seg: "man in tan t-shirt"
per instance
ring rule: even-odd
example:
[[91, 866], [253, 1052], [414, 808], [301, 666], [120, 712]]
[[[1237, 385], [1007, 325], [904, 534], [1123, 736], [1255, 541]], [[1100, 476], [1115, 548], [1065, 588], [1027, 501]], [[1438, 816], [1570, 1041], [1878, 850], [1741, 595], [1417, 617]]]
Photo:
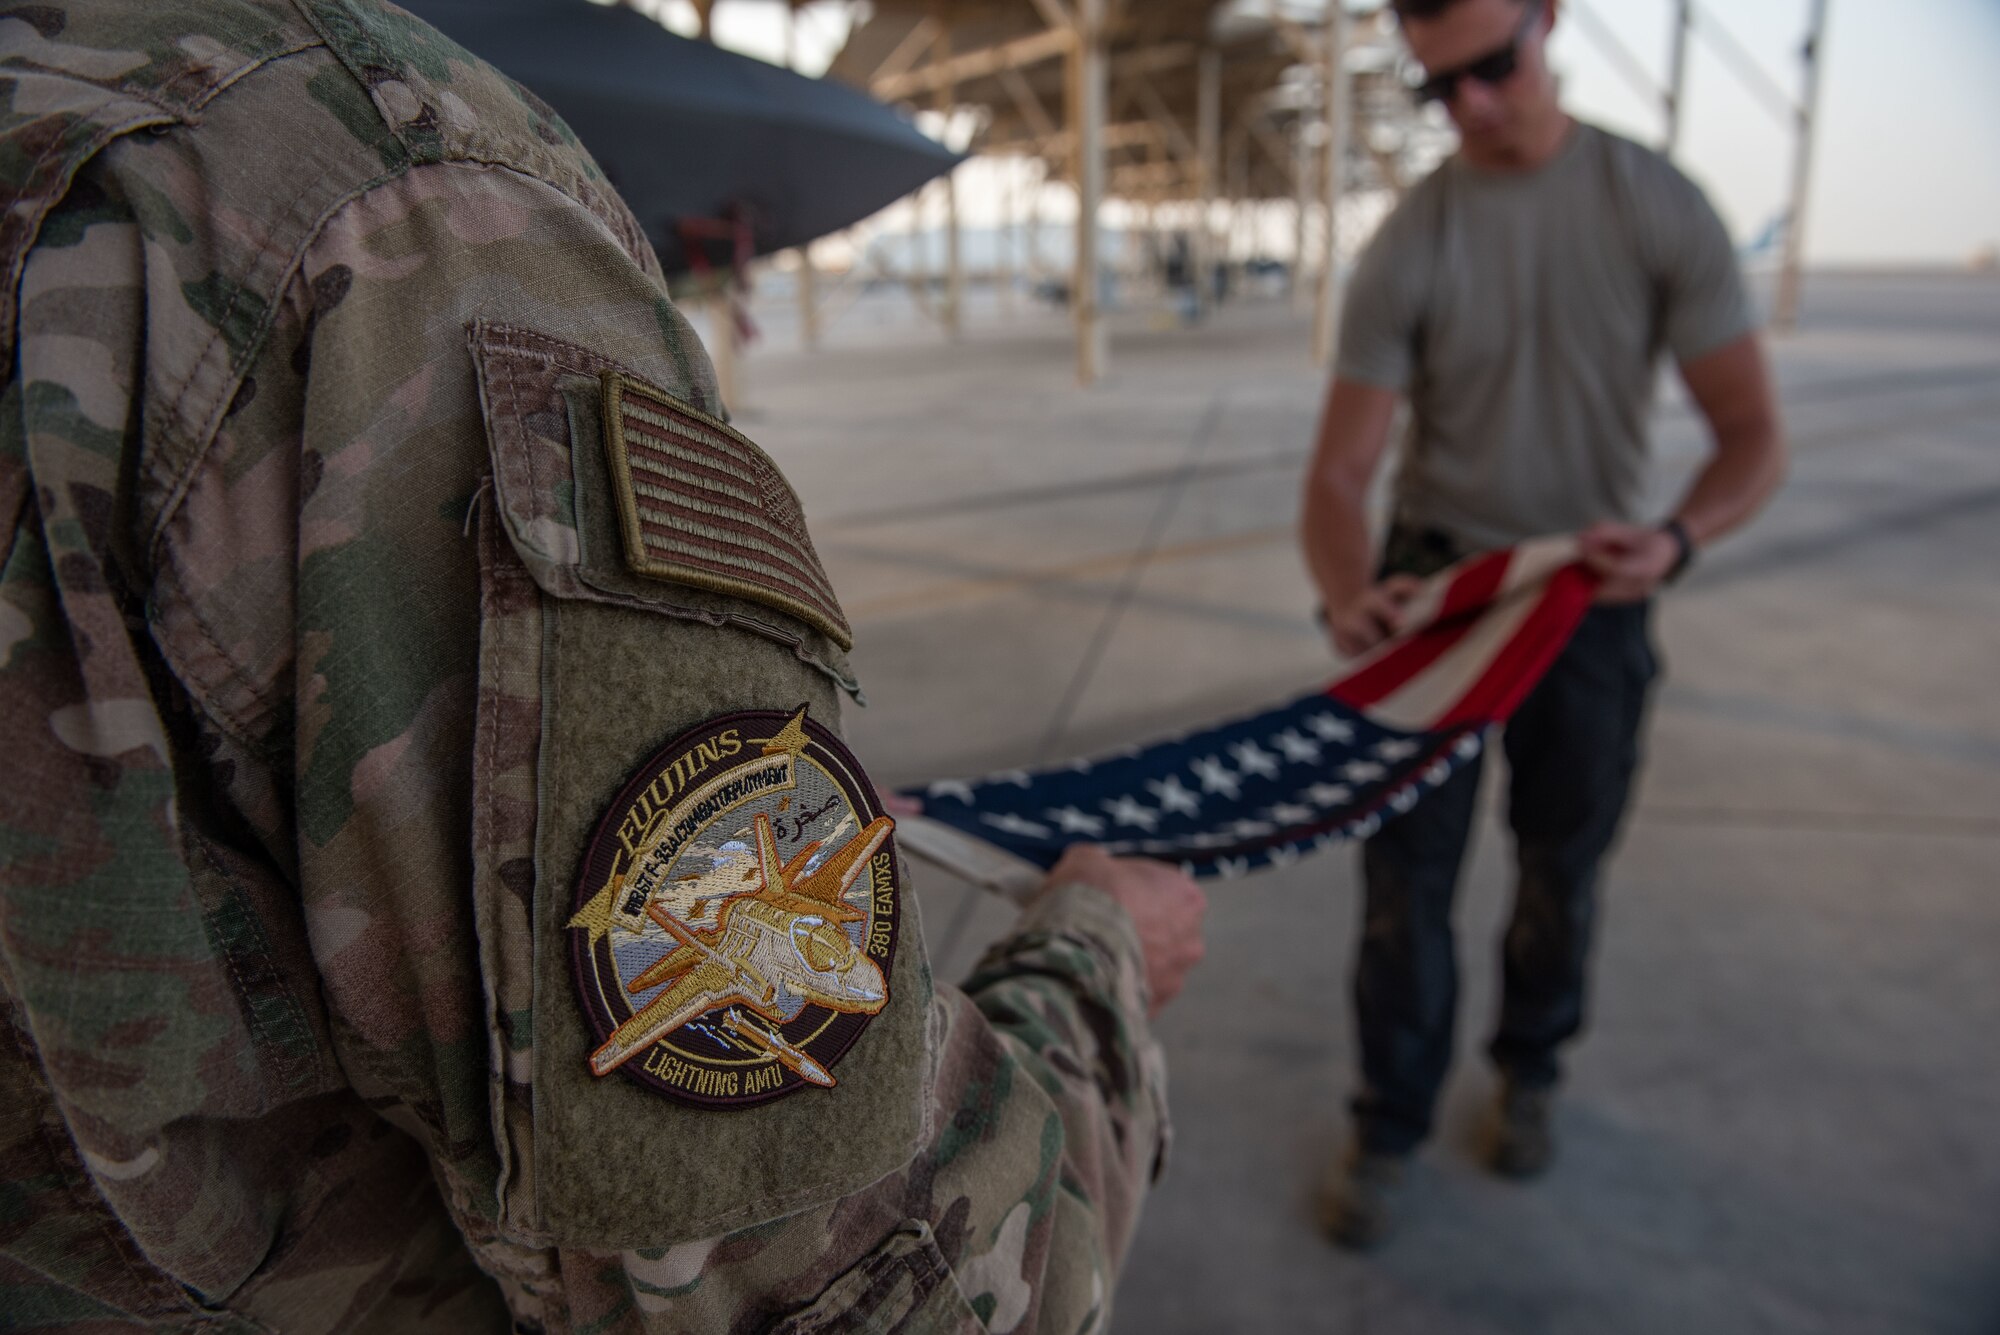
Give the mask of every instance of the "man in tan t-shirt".
[[[1462, 135], [1459, 152], [1410, 192], [1361, 257], [1346, 300], [1339, 357], [1306, 486], [1302, 540], [1337, 649], [1358, 655], [1397, 631], [1415, 580], [1465, 555], [1548, 533], [1582, 532], [1584, 558], [1604, 576], [1597, 607], [1505, 730], [1519, 878], [1503, 950], [1504, 994], [1490, 1054], [1503, 1075], [1493, 1167], [1514, 1177], [1538, 1174], [1549, 1159], [1548, 1105], [1560, 1046], [1580, 1030], [1597, 873], [1626, 805], [1655, 661], [1647, 630], [1652, 596], [1705, 545], [1751, 518], [1780, 482], [1785, 455], [1767, 371], [1726, 231], [1698, 189], [1660, 155], [1565, 114], [1545, 58], [1554, 0], [1394, 0], [1423, 83], [1418, 96], [1443, 102]], [[1365, 844], [1366, 908], [1353, 980], [1362, 1069], [1354, 1145], [1329, 1178], [1323, 1221], [1335, 1241], [1358, 1246], [1378, 1241], [1390, 1224], [1403, 1162], [1425, 1137], [1450, 1053], [1457, 990], [1450, 908], [1470, 826], [1479, 768], [1474, 764]], [[1652, 389], [1661, 352], [1670, 352], [1715, 441], [1712, 458], [1665, 522], [1643, 513]], [[1411, 406], [1385, 551], [1376, 560], [1363, 507], [1401, 398]]]

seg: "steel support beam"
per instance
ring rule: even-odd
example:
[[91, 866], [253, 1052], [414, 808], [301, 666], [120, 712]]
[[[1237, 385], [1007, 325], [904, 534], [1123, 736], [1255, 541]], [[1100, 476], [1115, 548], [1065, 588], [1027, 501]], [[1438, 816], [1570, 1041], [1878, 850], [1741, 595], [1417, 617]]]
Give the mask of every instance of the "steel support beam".
[[1691, 0], [1674, 0], [1673, 26], [1670, 39], [1669, 76], [1664, 100], [1665, 120], [1663, 151], [1670, 156], [1677, 150], [1685, 103], [1687, 50], [1692, 22]]
[[1778, 330], [1796, 330], [1802, 285], [1803, 254], [1808, 200], [1817, 124], [1817, 112], [1824, 60], [1824, 45], [1828, 0], [1813, 0], [1808, 34], [1801, 53], [1803, 65], [1803, 89], [1797, 113], [1795, 151], [1781, 267], [1773, 314], [1773, 324]]
[[1254, 220], [1253, 206], [1249, 200], [1249, 135], [1246, 127], [1239, 123], [1230, 132], [1228, 154], [1228, 180], [1225, 230], [1222, 248], [1224, 260], [1233, 267], [1239, 250], [1243, 248], [1245, 259], [1255, 254], [1255, 235], [1251, 235], [1247, 248], [1243, 246], [1246, 219]]
[[871, 80], [870, 91], [876, 98], [887, 101], [900, 100], [1007, 71], [1015, 71], [1064, 54], [1073, 42], [1073, 34], [1066, 30], [1050, 30], [980, 50], [950, 56], [948, 46], [934, 48], [933, 59], [925, 65], [900, 73]]
[[1044, 140], [1053, 140], [1062, 133], [1033, 89], [1015, 68], [1000, 70], [998, 79], [1033, 134]]
[[1034, 0], [1034, 5], [1049, 28], [1067, 31], [1075, 31], [1079, 26], [1077, 16], [1063, 0]]
[[1001, 311], [1010, 318], [1015, 312], [1018, 238], [1018, 196], [1021, 162], [1007, 161], [1006, 178], [1000, 194], [1000, 222], [994, 280]]
[[1196, 272], [1196, 309], [1202, 316], [1209, 313], [1214, 303], [1213, 273], [1216, 262], [1214, 207], [1221, 188], [1221, 111], [1220, 106], [1221, 52], [1210, 47], [1202, 52], [1197, 65], [1197, 131], [1198, 165], [1196, 185], [1198, 225], [1195, 230], [1194, 261]]
[[871, 86], [891, 81], [907, 73], [931, 46], [936, 34], [936, 26], [930, 18], [922, 18], [913, 24], [902, 40], [876, 70], [871, 78]]
[[708, 350], [716, 378], [718, 392], [725, 408], [733, 416], [743, 411], [738, 332], [736, 313], [736, 281], [732, 273], [725, 275], [707, 303], [711, 324]]
[[1292, 57], [1302, 64], [1319, 64], [1320, 53], [1307, 30], [1295, 20], [1280, 12], [1274, 11], [1271, 16], [1273, 26], [1291, 53]]
[[1291, 151], [1291, 171], [1294, 190], [1294, 234], [1293, 263], [1289, 272], [1287, 286], [1294, 311], [1304, 311], [1308, 298], [1306, 270], [1309, 253], [1310, 214], [1315, 197], [1313, 184], [1314, 162], [1308, 131], [1309, 121], [1302, 115], [1294, 124]]
[[[958, 198], [954, 170], [942, 175], [946, 261], [943, 322], [947, 338], [955, 340], [962, 335], [964, 282]], [[948, 80], [935, 86], [934, 108], [948, 127], [956, 99], [956, 82]], [[933, 62], [935, 67], [952, 66], [950, 31], [940, 26], [935, 42]]]
[[[982, 150], [989, 153], [1020, 152], [1053, 158], [1064, 164], [1066, 173], [1073, 163], [1075, 151], [1073, 136], [1064, 128], [1048, 138], [1033, 135], [1015, 139], [992, 139], [984, 142]], [[1161, 142], [1162, 131], [1151, 119], [1105, 124], [1101, 132], [1101, 143], [1105, 149], [1140, 148]]]
[[[801, 344], [808, 351], [817, 350], [820, 340], [820, 311], [811, 241], [795, 249], [798, 262], [796, 281], [799, 306]], [[798, 12], [795, 2], [786, 5], [784, 53], [786, 66], [796, 71], [799, 65]]]
[[[1071, 296], [1076, 332], [1078, 382], [1086, 387], [1104, 375], [1109, 353], [1098, 297], [1098, 214], [1104, 191], [1104, 124], [1106, 119], [1107, 79], [1105, 0], [1076, 0], [1076, 36], [1070, 58], [1069, 126], [1073, 145], [1073, 179], [1077, 189], [1076, 254]], [[1054, 5], [1057, 0], [1037, 0], [1039, 4]]]
[[1047, 185], [1046, 165], [1038, 157], [1034, 161], [1035, 179], [1030, 187], [1027, 212], [1027, 241], [1025, 249], [1025, 266], [1032, 286], [1039, 283], [1046, 270], [1042, 249], [1042, 216], [1043, 198]]
[[1350, 130], [1351, 110], [1345, 61], [1348, 23], [1345, 0], [1328, 0], [1324, 43], [1322, 85], [1327, 134], [1322, 172], [1325, 216], [1321, 273], [1317, 293], [1312, 352], [1315, 365], [1330, 365], [1334, 354], [1340, 290], [1338, 208], [1343, 192], [1346, 153]]
[[1121, 79], [1129, 75], [1144, 75], [1162, 72], [1184, 66], [1198, 59], [1202, 47], [1190, 42], [1172, 42], [1121, 52], [1111, 59], [1112, 74]]
[[1125, 82], [1133, 98], [1149, 121], [1159, 127], [1167, 149], [1182, 163], [1192, 165], [1199, 159], [1199, 151], [1151, 81], [1144, 72], [1134, 70], [1126, 74]]

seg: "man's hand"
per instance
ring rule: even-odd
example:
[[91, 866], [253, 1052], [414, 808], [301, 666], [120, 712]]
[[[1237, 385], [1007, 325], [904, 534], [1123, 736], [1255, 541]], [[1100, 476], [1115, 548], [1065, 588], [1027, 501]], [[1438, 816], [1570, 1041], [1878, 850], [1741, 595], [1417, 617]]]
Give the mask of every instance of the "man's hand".
[[1652, 595], [1673, 568], [1681, 553], [1674, 536], [1660, 529], [1604, 521], [1580, 534], [1581, 559], [1602, 578], [1595, 601], [1607, 604], [1636, 603]]
[[1202, 921], [1206, 910], [1206, 895], [1190, 878], [1167, 864], [1148, 859], [1111, 856], [1095, 845], [1074, 845], [1067, 850], [1049, 873], [1050, 884], [1079, 883], [1099, 889], [1123, 906], [1136, 925], [1143, 952], [1152, 1015], [1156, 1014], [1180, 992], [1187, 974], [1203, 957]]
[[1416, 576], [1399, 574], [1390, 576], [1366, 589], [1343, 607], [1328, 608], [1327, 625], [1335, 647], [1341, 655], [1352, 658], [1367, 652], [1402, 631], [1408, 605], [1425, 584]]

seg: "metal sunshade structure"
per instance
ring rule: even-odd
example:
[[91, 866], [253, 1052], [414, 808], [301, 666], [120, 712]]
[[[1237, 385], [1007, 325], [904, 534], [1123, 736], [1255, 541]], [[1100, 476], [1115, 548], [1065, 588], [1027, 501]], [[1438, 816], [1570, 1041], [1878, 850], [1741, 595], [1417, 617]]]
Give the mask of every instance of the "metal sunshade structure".
[[1174, 203], [1190, 218], [1196, 272], [1206, 273], [1219, 245], [1214, 206], [1223, 201], [1287, 200], [1296, 205], [1298, 255], [1307, 256], [1307, 219], [1316, 212], [1324, 220], [1315, 246], [1315, 356], [1328, 357], [1333, 337], [1338, 205], [1344, 192], [1358, 187], [1400, 190], [1416, 117], [1401, 89], [1384, 26], [1373, 14], [1353, 23], [1343, 5], [1257, 6], [1222, 0], [878, 0], [827, 72], [883, 99], [936, 108], [975, 107], [982, 123], [977, 151], [1035, 158], [1078, 191], [1077, 267], [1069, 286], [1076, 323], [1079, 381], [1088, 384], [1105, 369], [1106, 348], [1096, 289], [1083, 257], [1096, 255], [1097, 207], [1109, 196], [1152, 207]]
[[[1338, 204], [1347, 190], [1398, 191], [1450, 148], [1441, 121], [1414, 113], [1399, 78], [1400, 41], [1383, 0], [1222, 0], [875, 0], [841, 6], [858, 19], [828, 75], [889, 101], [941, 112], [970, 108], [982, 126], [972, 150], [1034, 157], [1078, 192], [1077, 269], [1071, 280], [1080, 382], [1102, 374], [1106, 349], [1094, 282], [1082, 259], [1097, 254], [1097, 207], [1108, 196], [1147, 205], [1172, 201], [1198, 219], [1194, 238], [1204, 250], [1214, 244], [1215, 205], [1224, 201], [1292, 201], [1297, 225], [1294, 269], [1315, 269], [1314, 356], [1330, 358], [1337, 296]], [[1790, 204], [1782, 220], [1784, 254], [1775, 324], [1786, 328], [1796, 307], [1804, 216], [1828, 0], [1809, 0], [1801, 95], [1786, 94], [1698, 0], [1676, 0], [1668, 73], [1655, 80], [1596, 18], [1590, 0], [1565, 0], [1564, 10], [1663, 117], [1665, 148], [1671, 153], [1682, 114], [1689, 32], [1698, 35], [1797, 132]], [[801, 293], [808, 346], [818, 326], [810, 255], [801, 249]], [[956, 322], [960, 265], [948, 264], [946, 323]], [[788, 23], [814, 0], [784, 0]], [[706, 31], [714, 0], [692, 0]], [[950, 175], [944, 176], [948, 215], [955, 217]], [[957, 254], [956, 221], [947, 226], [948, 249]], [[1324, 219], [1309, 246], [1308, 217]]]

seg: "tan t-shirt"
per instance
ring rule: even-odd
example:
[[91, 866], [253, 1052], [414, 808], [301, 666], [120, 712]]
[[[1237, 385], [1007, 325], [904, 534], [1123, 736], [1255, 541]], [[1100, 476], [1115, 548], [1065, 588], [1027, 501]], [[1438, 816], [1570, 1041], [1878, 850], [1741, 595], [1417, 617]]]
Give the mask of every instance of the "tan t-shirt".
[[1684, 363], [1731, 342], [1753, 326], [1730, 238], [1703, 193], [1662, 155], [1580, 121], [1554, 159], [1531, 173], [1482, 172], [1454, 156], [1416, 187], [1382, 226], [1360, 260], [1347, 293], [1336, 375], [1408, 393], [1414, 411], [1395, 493], [1399, 519], [1443, 530], [1474, 549], [1500, 546], [1541, 534], [1577, 530], [1604, 519], [1638, 521], [1649, 456], [1647, 422], [1661, 350]]

